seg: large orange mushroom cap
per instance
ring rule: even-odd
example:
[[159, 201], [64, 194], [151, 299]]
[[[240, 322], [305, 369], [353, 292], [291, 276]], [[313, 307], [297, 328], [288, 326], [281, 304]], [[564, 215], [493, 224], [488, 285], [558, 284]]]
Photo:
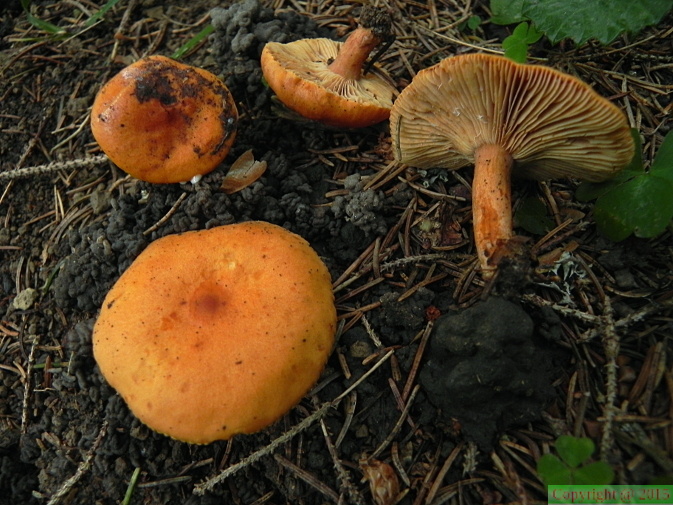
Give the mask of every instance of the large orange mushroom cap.
[[149, 56], [126, 67], [103, 86], [95, 98], [91, 115], [92, 133], [102, 149], [119, 168], [139, 179], [155, 183], [170, 183], [183, 182], [212, 171], [226, 156], [234, 142], [238, 117], [236, 106], [230, 92], [221, 80], [208, 71], [181, 63], [163, 56]]
[[107, 295], [93, 333], [94, 356], [106, 380], [116, 389], [139, 419], [154, 430], [189, 443], [206, 443], [260, 430], [277, 420], [301, 399], [316, 382], [334, 345], [336, 314], [329, 272], [316, 253], [304, 239], [278, 226], [262, 222], [248, 222], [165, 237], [150, 244], [122, 276]]

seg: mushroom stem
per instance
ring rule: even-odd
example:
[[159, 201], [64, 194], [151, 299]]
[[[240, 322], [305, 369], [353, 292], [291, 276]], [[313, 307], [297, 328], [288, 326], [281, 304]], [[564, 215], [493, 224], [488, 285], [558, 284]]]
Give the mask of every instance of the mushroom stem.
[[341, 47], [337, 56], [328, 67], [330, 71], [340, 75], [347, 79], [358, 80], [361, 78], [363, 65], [372, 51], [382, 40], [371, 28], [367, 28], [360, 26], [348, 37]]
[[472, 207], [475, 244], [483, 275], [486, 279], [492, 277], [495, 272], [499, 255], [495, 254], [497, 250], [505, 245], [513, 237], [511, 194], [511, 187], [510, 182], [513, 159], [509, 152], [499, 145], [493, 144], [486, 144], [477, 148], [475, 152], [475, 166], [472, 193]]

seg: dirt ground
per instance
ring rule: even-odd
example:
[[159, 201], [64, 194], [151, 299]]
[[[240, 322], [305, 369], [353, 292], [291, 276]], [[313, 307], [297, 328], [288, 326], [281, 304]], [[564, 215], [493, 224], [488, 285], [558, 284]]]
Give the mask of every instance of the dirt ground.
[[[242, 2], [123, 0], [94, 22], [87, 23], [104, 2], [32, 1], [32, 14], [66, 30], [52, 36], [31, 24], [17, 1], [0, 7], [0, 504], [277, 504], [368, 503], [441, 504], [546, 503], [546, 490], [535, 471], [536, 462], [562, 434], [590, 437], [598, 447], [594, 457], [612, 465], [618, 484], [644, 484], [673, 475], [673, 375], [670, 340], [673, 333], [673, 248], [670, 229], [657, 239], [612, 243], [597, 234], [590, 205], [573, 199], [577, 181], [514, 182], [515, 203], [532, 196], [543, 202], [554, 225], [545, 235], [516, 230], [529, 239], [531, 260], [522, 273], [486, 284], [476, 269], [470, 214], [471, 169], [418, 171], [393, 162], [387, 123], [352, 131], [327, 128], [293, 117], [264, 85], [258, 61], [264, 43], [320, 36], [340, 39], [355, 28], [361, 2], [283, 0]], [[104, 295], [149, 242], [172, 233], [258, 219], [282, 225], [310, 241], [332, 273], [339, 319], [338, 343], [319, 383], [301, 403], [266, 431], [200, 447], [172, 440], [143, 426], [101, 376], [91, 353], [91, 330]], [[103, 157], [89, 129], [89, 109], [100, 86], [124, 66], [148, 54], [172, 55], [212, 21], [216, 31], [181, 58], [221, 76], [235, 97], [240, 114], [236, 143], [223, 165], [197, 183], [154, 185], [128, 177]], [[537, 61], [578, 76], [623, 109], [642, 136], [646, 164], [671, 126], [673, 72], [671, 14], [661, 24], [608, 46], [537, 43], [530, 52]], [[396, 39], [380, 62], [402, 90], [419, 70], [455, 54], [499, 50], [509, 28], [490, 25], [486, 2], [455, 0], [399, 2], [377, 2], [391, 12]], [[249, 149], [269, 166], [262, 178], [229, 196], [219, 188], [231, 163]], [[473, 31], [464, 24], [474, 14], [485, 22]]]

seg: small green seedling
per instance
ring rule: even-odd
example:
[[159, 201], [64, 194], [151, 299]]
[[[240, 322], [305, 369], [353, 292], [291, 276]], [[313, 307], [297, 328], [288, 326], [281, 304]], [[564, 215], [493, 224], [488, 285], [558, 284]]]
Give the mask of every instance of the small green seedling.
[[559, 437], [556, 441], [555, 446], [558, 456], [551, 454], [544, 454], [537, 463], [537, 471], [543, 482], [547, 485], [608, 485], [614, 480], [614, 470], [606, 463], [601, 461], [588, 463], [587, 462], [595, 450], [595, 446], [592, 440], [588, 438], [579, 438], [565, 435]]
[[43, 31], [56, 38], [69, 34], [66, 30], [58, 26], [41, 19], [33, 15], [30, 11], [31, 0], [21, 0], [21, 5], [26, 15], [28, 21], [36, 28]]
[[530, 45], [535, 43], [543, 36], [542, 32], [536, 29], [533, 25], [526, 22], [522, 22], [516, 26], [511, 35], [505, 38], [502, 43], [505, 57], [519, 63], [526, 63], [528, 50]]
[[477, 15], [471, 15], [467, 20], [460, 24], [459, 29], [460, 31], [464, 31], [469, 30], [473, 32], [477, 30], [480, 26], [483, 20]]
[[130, 505], [135, 489], [137, 485], [141, 470], [140, 467], [136, 467], [131, 477], [124, 497], [120, 505]]
[[594, 216], [599, 232], [613, 241], [622, 241], [633, 233], [636, 237], [645, 238], [656, 237], [665, 231], [673, 219], [673, 132], [669, 132], [664, 139], [649, 170], [644, 169], [641, 154], [640, 137], [635, 129], [632, 133], [636, 142], [636, 154], [630, 165], [611, 180], [603, 183], [583, 183], [578, 187], [576, 198], [581, 201], [595, 200]]
[[578, 44], [582, 44], [594, 38], [603, 44], [608, 44], [623, 33], [635, 33], [650, 25], [658, 23], [672, 7], [670, 0], [613, 0], [609, 2], [602, 0], [491, 0], [492, 23], [501, 24], [512, 24], [530, 20], [553, 44], [565, 39], [571, 39]]
[[[78, 30], [73, 34], [64, 28], [56, 25], [40, 18], [32, 14], [30, 8], [31, 4], [31, 0], [21, 0], [21, 5], [25, 13], [29, 23], [39, 30], [46, 33], [48, 38], [56, 40], [63, 40], [69, 37], [76, 37], [98, 22], [102, 20], [106, 13], [117, 4], [120, 0], [108, 0], [98, 11], [93, 14], [82, 24], [78, 26]], [[23, 39], [26, 40], [40, 40], [38, 39]]]
[[209, 24], [174, 52], [171, 56], [171, 58], [178, 60], [182, 59], [185, 55], [191, 51], [208, 37], [215, 29], [213, 25]]
[[467, 23], [467, 27], [471, 30], [475, 30], [481, 25], [482, 21], [480, 17], [476, 15], [473, 15], [468, 18]]

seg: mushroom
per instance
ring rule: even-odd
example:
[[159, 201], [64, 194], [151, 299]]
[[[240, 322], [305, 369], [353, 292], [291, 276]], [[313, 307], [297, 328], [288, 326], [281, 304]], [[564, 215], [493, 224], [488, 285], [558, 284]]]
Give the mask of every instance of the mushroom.
[[247, 222], [164, 237], [150, 244], [123, 274], [107, 295], [93, 330], [93, 351], [100, 370], [110, 385], [117, 390], [137, 417], [153, 430], [186, 442], [202, 444], [260, 430], [274, 422], [298, 402], [316, 382], [333, 348], [336, 324], [336, 311], [329, 272], [316, 253], [304, 239], [279, 226], [263, 222]]
[[210, 172], [225, 158], [235, 138], [238, 113], [230, 92], [221, 80], [208, 71], [180, 63], [164, 56], [150, 56], [137, 61], [125, 68], [104, 85], [96, 96], [91, 113], [91, 126], [93, 135], [106, 155], [120, 168], [136, 178], [153, 183], [170, 183], [183, 182]]
[[484, 277], [491, 278], [495, 272], [499, 258], [507, 255], [513, 240], [510, 174], [541, 180], [557, 177], [571, 177], [594, 182], [606, 180], [628, 164], [634, 154], [634, 143], [624, 114], [613, 104], [600, 96], [588, 85], [571, 76], [548, 67], [519, 64], [502, 57], [480, 54], [450, 57], [420, 72], [394, 103], [390, 119], [393, 148], [396, 161], [418, 168], [439, 167], [454, 170], [469, 164], [475, 164], [472, 188], [472, 205], [475, 245]]
[[264, 47], [261, 57], [261, 66], [265, 79], [277, 96], [286, 106], [305, 117], [331, 126], [343, 128], [356, 128], [369, 126], [386, 120], [389, 116], [393, 101], [398, 92], [395, 86], [380, 68], [372, 66], [370, 72], [363, 72], [363, 64], [373, 49], [390, 36], [391, 24], [390, 18], [385, 11], [367, 6], [362, 9], [359, 27], [342, 43], [325, 38], [303, 39], [288, 43], [269, 42]]

